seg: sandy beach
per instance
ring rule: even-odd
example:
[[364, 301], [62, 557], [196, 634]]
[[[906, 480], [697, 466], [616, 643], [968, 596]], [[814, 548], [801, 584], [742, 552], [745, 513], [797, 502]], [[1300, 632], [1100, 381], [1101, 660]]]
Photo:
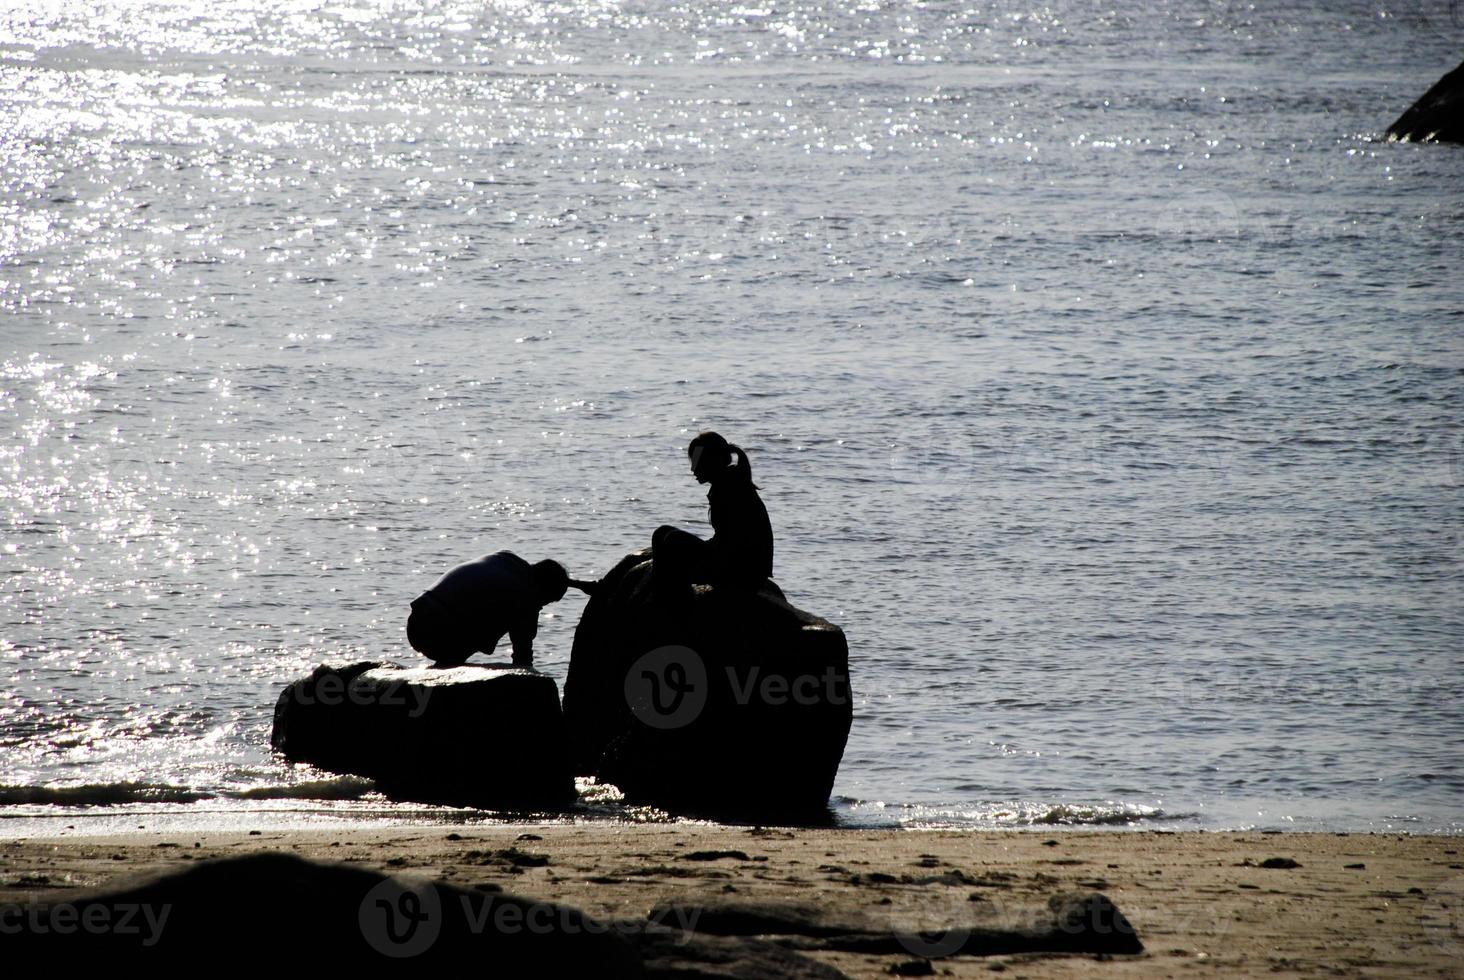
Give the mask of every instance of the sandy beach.
[[936, 975], [962, 977], [1005, 972], [1015, 977], [1310, 976], [1460, 976], [1464, 954], [1464, 861], [1459, 838], [1363, 834], [1282, 834], [1246, 832], [921, 832], [739, 828], [680, 824], [233, 832], [31, 838], [0, 841], [0, 904], [62, 898], [96, 886], [190, 866], [193, 862], [269, 849], [482, 889], [568, 903], [604, 919], [642, 918], [657, 902], [726, 900], [797, 903], [883, 928], [926, 932], [957, 925], [996, 926], [1014, 922], [1061, 891], [1101, 891], [1130, 919], [1146, 949], [1137, 956], [1040, 955], [940, 956], [938, 945], [891, 957], [819, 950], [806, 954], [853, 977], [889, 976], [894, 971], [921, 971], [928, 957]]

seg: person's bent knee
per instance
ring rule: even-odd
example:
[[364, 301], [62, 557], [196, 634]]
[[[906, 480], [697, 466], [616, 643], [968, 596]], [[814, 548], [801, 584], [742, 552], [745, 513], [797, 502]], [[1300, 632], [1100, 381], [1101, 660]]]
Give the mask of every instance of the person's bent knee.
[[652, 544], [653, 548], [661, 546], [664, 541], [670, 536], [675, 534], [678, 529], [669, 525], [662, 525], [656, 529], [652, 536]]

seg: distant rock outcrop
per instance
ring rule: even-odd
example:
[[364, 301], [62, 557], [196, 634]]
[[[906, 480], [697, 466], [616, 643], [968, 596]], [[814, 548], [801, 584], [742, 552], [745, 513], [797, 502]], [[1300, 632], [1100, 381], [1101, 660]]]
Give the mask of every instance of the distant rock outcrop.
[[1464, 63], [1445, 75], [1432, 87], [1387, 130], [1388, 139], [1402, 141], [1428, 141], [1464, 143]]
[[292, 761], [303, 761], [327, 770], [371, 777], [382, 791], [396, 798], [443, 804], [519, 810], [559, 809], [576, 799], [556, 686], [553, 679], [532, 669], [470, 665], [450, 669], [410, 668], [366, 662], [343, 666], [319, 665], [311, 675], [288, 686], [276, 703], [271, 745]]
[[565, 689], [564, 710], [575, 772], [617, 785], [629, 800], [687, 813], [742, 820], [826, 820], [827, 803], [852, 721], [847, 644], [840, 628], [791, 606], [771, 581], [755, 593], [697, 585], [658, 595], [651, 585], [651, 561], [644, 552], [627, 556], [599, 581], [577, 627]]

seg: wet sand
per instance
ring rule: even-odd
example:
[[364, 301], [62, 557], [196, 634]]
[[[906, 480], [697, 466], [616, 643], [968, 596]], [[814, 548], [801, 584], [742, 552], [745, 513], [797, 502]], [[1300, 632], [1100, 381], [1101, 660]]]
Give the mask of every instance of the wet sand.
[[[264, 849], [287, 850], [309, 858], [357, 863], [403, 876], [422, 876], [569, 903], [603, 918], [643, 917], [658, 901], [724, 899], [794, 902], [894, 929], [1013, 923], [1060, 891], [1098, 890], [1109, 896], [1134, 925], [1147, 950], [1135, 957], [1036, 955], [932, 958], [936, 976], [1052, 977], [1464, 976], [1464, 838], [1385, 835], [1121, 832], [1075, 833], [791, 830], [688, 825], [517, 826], [136, 834], [0, 840], [0, 903], [22, 903], [189, 865], [198, 860]], [[909, 957], [820, 952], [808, 954], [855, 977], [881, 977], [933, 950], [913, 950]]]

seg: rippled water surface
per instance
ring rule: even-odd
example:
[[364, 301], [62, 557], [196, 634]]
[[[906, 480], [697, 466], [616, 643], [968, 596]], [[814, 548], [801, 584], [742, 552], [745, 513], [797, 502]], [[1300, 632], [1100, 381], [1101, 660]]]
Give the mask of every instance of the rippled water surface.
[[[71, 815], [62, 804], [112, 802], [150, 813], [288, 805], [326, 813], [390, 812], [363, 785], [277, 764], [268, 753], [270, 710], [279, 687], [323, 659], [403, 657], [405, 604], [452, 562], [504, 547], [596, 574], [667, 522], [704, 528], [706, 506], [681, 454], [690, 434], [710, 426], [748, 447], [778, 538], [776, 577], [795, 603], [842, 624], [850, 640], [857, 716], [836, 789], [842, 821], [972, 825], [1052, 823], [1458, 830], [1464, 802], [1460, 527], [1464, 458], [1464, 148], [1381, 143], [1386, 124], [1458, 60], [1464, 27], [1447, 3], [1091, 3], [871, 3], [11, 2], [0, 13], [0, 505], [3, 551], [0, 814]], [[537, 658], [561, 682], [583, 596], [546, 609]], [[486, 719], [478, 752], [506, 744]]]

